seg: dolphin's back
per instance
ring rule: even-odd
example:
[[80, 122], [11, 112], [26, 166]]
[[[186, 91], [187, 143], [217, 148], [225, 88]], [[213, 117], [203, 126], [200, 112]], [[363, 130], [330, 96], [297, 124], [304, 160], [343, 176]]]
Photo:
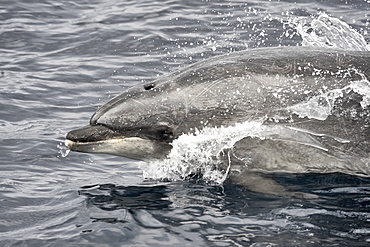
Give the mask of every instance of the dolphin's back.
[[[194, 122], [203, 123], [204, 126], [227, 126], [243, 120], [263, 118], [283, 118], [290, 117], [291, 113], [290, 107], [319, 96], [325, 92], [343, 88], [349, 85], [354, 81], [369, 80], [370, 76], [370, 52], [334, 50], [317, 48], [295, 47], [278, 47], [249, 50], [218, 56], [201, 61], [147, 84], [134, 87], [124, 92], [100, 108], [91, 119], [91, 125], [100, 124], [112, 127], [146, 126], [155, 123], [169, 125], [174, 129], [174, 136], [189, 132], [194, 126]], [[183, 119], [192, 119], [190, 122]]]
[[[226, 78], [244, 76], [251, 73], [260, 74], [273, 74], [271, 75], [281, 74], [293, 76], [302, 75], [313, 75], [321, 71], [334, 72], [335, 74], [339, 70], [347, 70], [351, 68], [355, 69], [369, 79], [370, 75], [370, 52], [358, 51], [333, 50], [329, 49], [309, 47], [275, 47], [273, 48], [264, 48], [240, 51], [203, 60], [167, 76], [167, 80], [178, 80], [178, 83], [188, 84], [214, 80], [220, 77]], [[166, 80], [160, 79], [154, 83], [160, 84]]]

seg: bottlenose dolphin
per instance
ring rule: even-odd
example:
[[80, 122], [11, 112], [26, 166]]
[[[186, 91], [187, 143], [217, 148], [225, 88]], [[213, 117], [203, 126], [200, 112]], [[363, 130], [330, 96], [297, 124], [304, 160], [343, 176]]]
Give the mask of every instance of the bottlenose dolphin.
[[280, 195], [311, 196], [303, 193], [290, 192], [276, 182], [268, 178], [263, 174], [278, 172], [302, 173], [307, 172], [325, 173], [338, 172], [362, 176], [370, 176], [370, 82], [370, 52], [336, 50], [308, 47], [276, 47], [246, 50], [210, 58], [193, 64], [152, 82], [130, 88], [101, 107], [92, 117], [88, 126], [68, 132], [65, 143], [69, 150], [92, 153], [104, 153], [118, 155], [139, 160], [163, 159], [171, 152], [172, 142], [182, 135], [192, 133], [203, 128], [215, 128], [223, 126], [230, 126], [247, 121], [258, 121], [267, 128], [263, 136], [246, 136], [237, 141], [228, 152], [223, 169], [228, 166], [229, 180], [255, 191]]

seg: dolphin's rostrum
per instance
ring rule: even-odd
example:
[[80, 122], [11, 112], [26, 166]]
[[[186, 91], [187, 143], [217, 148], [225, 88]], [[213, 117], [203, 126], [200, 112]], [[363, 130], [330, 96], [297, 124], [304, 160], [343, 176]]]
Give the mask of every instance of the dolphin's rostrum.
[[73, 151], [114, 154], [140, 160], [164, 159], [171, 150], [171, 143], [183, 134], [188, 134], [203, 128], [225, 127], [248, 121], [258, 121], [267, 127], [267, 133], [261, 138], [246, 137], [237, 142], [229, 152], [232, 164], [229, 176], [231, 180], [252, 190], [282, 195], [290, 193], [273, 181], [265, 178], [259, 174], [278, 172], [341, 172], [355, 175], [370, 176], [370, 95], [370, 52], [356, 51], [332, 50], [308, 47], [279, 47], [248, 50], [210, 58], [194, 64], [147, 84], [136, 86], [124, 92], [100, 108], [92, 117], [88, 126], [72, 131], [67, 135], [66, 146]]

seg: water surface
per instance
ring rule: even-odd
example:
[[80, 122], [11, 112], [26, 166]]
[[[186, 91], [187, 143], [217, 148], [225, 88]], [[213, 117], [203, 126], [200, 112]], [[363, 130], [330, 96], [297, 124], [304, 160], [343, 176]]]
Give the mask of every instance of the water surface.
[[66, 133], [74, 128], [88, 124], [89, 118], [98, 107], [126, 88], [152, 79], [196, 61], [212, 56], [234, 51], [259, 47], [302, 44], [302, 37], [297, 31], [298, 16], [309, 24], [322, 12], [347, 24], [369, 44], [370, 40], [370, 4], [369, 0], [343, 1], [187, 1], [117, 1], [87, 0], [64, 1], [3, 1], [0, 10], [0, 137], [0, 246], [366, 246], [370, 244], [370, 179], [338, 174], [318, 175], [280, 175], [275, 178], [290, 188], [323, 195], [322, 199], [310, 200], [277, 197], [249, 192], [231, 184], [215, 186], [197, 181], [175, 181], [171, 182], [144, 180], [137, 161], [106, 155], [71, 153], [64, 157], [63, 141]]

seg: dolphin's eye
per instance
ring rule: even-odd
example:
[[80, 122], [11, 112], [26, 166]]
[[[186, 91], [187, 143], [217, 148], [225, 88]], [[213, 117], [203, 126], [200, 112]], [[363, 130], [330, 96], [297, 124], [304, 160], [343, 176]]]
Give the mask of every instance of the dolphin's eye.
[[[173, 140], [174, 136], [173, 130], [168, 126], [156, 125], [152, 125], [150, 126], [145, 126], [137, 128], [134, 128], [133, 131], [135, 132], [135, 136], [137, 136], [152, 139], [159, 141], [163, 141], [167, 142]], [[125, 132], [128, 132], [127, 128], [126, 130], [125, 128]]]
[[158, 139], [165, 141], [166, 140], [170, 140], [172, 139], [174, 135], [172, 129], [170, 127], [166, 126], [158, 126], [156, 130], [157, 130]]
[[154, 88], [155, 86], [155, 84], [153, 83], [148, 83], [150, 84], [145, 84], [144, 87], [145, 90], [150, 90]]
[[168, 140], [173, 138], [173, 134], [172, 130], [168, 129], [167, 130], [163, 130], [159, 132], [161, 133], [163, 139]]

